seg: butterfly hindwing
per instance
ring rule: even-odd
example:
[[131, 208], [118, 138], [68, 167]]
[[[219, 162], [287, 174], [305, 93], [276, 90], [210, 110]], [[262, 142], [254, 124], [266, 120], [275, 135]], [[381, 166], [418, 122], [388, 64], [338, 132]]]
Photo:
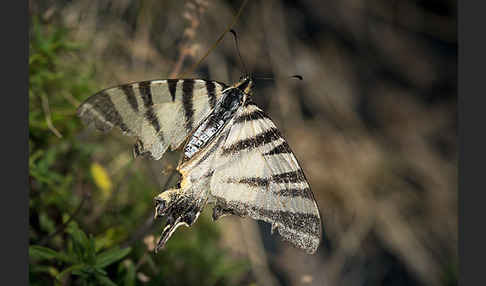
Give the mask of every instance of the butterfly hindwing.
[[166, 80], [153, 80], [127, 84], [106, 89], [88, 98], [78, 109], [78, 114], [86, 125], [94, 125], [96, 129], [107, 132], [117, 125], [125, 134], [139, 138], [133, 150], [137, 156], [147, 152], [153, 159], [159, 159], [168, 148], [175, 149], [179, 147], [198, 124], [203, 119], [210, 113], [226, 86], [222, 83], [197, 79], [170, 79]]
[[251, 102], [247, 102], [238, 112], [233, 119], [225, 140], [221, 145], [213, 162], [216, 166], [211, 180], [210, 191], [216, 202], [215, 217], [222, 214], [237, 214], [243, 216], [249, 216], [272, 224], [272, 229], [276, 228], [281, 236], [287, 240], [311, 253], [315, 252], [319, 244], [321, 233], [321, 224], [319, 212], [308, 183], [303, 172], [289, 146], [274, 124], [263, 111]]

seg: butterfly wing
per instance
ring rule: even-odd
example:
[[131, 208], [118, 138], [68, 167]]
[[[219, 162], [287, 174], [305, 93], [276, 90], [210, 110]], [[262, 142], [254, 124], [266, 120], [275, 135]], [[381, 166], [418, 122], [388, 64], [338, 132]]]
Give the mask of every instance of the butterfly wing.
[[154, 80], [132, 83], [106, 89], [88, 98], [78, 109], [78, 115], [86, 125], [92, 125], [97, 129], [105, 132], [110, 130], [115, 126], [121, 129], [122, 133], [139, 138], [133, 150], [136, 155], [148, 153], [153, 158], [158, 160], [168, 148], [177, 149], [198, 124], [210, 113], [226, 86], [218, 82], [195, 79]]
[[216, 220], [220, 215], [233, 214], [252, 217], [272, 224], [272, 230], [277, 229], [280, 235], [286, 240], [310, 253], [314, 253], [319, 245], [321, 234], [321, 221], [317, 205], [303, 172], [287, 143], [274, 124], [265, 114], [262, 110], [252, 103], [242, 106], [230, 123], [231, 127], [224, 142], [218, 152], [213, 164], [217, 164], [210, 183], [211, 193], [216, 202], [213, 216]]

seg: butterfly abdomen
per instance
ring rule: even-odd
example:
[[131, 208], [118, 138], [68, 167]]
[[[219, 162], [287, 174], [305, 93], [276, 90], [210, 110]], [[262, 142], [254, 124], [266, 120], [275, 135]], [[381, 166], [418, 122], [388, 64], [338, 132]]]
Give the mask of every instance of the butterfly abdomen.
[[188, 142], [184, 148], [184, 154], [183, 163], [189, 160], [198, 152], [203, 149], [220, 133], [223, 128], [233, 117], [238, 109], [243, 103], [243, 102], [246, 97], [242, 90], [236, 88], [229, 88], [224, 90], [220, 100], [217, 101], [213, 110], [202, 122], [191, 136]]

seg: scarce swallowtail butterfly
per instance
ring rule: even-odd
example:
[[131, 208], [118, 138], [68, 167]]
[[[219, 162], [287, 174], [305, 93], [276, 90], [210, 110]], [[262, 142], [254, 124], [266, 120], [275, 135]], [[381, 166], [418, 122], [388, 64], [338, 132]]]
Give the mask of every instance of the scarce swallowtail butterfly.
[[137, 137], [133, 151], [136, 156], [146, 154], [156, 160], [160, 159], [169, 147], [172, 151], [181, 147], [184, 153], [176, 169], [181, 175], [181, 180], [176, 188], [167, 189], [155, 197], [155, 218], [166, 216], [167, 221], [157, 245], [156, 251], [163, 247], [179, 225], [191, 226], [197, 219], [205, 205], [209, 203], [214, 205], [213, 216], [214, 221], [225, 215], [247, 216], [270, 223], [285, 240], [313, 254], [318, 247], [321, 235], [321, 220], [317, 205], [303, 172], [289, 146], [273, 122], [251, 99], [253, 80], [249, 77], [245, 77], [233, 86], [214, 81], [198, 79], [177, 79], [155, 80], [132, 83], [106, 89], [88, 98], [78, 109], [78, 114], [84, 123], [106, 132], [117, 126], [124, 134]]

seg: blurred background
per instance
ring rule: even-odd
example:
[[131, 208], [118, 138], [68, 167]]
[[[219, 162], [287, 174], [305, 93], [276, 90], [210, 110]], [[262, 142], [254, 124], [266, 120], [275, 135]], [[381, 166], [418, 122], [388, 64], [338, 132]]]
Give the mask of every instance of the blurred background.
[[[104, 88], [129, 82], [174, 77], [185, 71], [200, 58], [230, 24], [243, 1], [154, 1], [109, 0], [89, 1], [30, 0], [29, 5], [29, 152], [30, 203], [29, 208], [29, 272], [31, 285], [457, 285], [458, 273], [457, 235], [457, 2], [450, 0], [357, 0], [249, 1], [234, 28], [239, 35], [241, 54], [247, 69], [255, 76], [275, 76], [275, 81], [257, 80], [254, 99], [274, 120], [288, 141], [304, 170], [320, 208], [324, 231], [321, 245], [316, 254], [308, 255], [270, 234], [270, 225], [247, 219], [227, 217], [213, 223], [209, 205], [194, 227], [178, 229], [163, 252], [153, 255], [154, 241], [160, 233], [163, 221], [153, 221], [153, 197], [177, 182], [179, 176], [173, 171], [181, 154], [169, 151], [160, 161], [131, 157], [132, 138], [123, 137], [118, 130], [105, 135], [86, 130], [75, 115], [76, 107], [87, 97]], [[229, 33], [189, 77], [210, 79], [233, 84], [243, 72], [232, 37]], [[303, 81], [287, 78], [295, 74], [303, 75]]]

